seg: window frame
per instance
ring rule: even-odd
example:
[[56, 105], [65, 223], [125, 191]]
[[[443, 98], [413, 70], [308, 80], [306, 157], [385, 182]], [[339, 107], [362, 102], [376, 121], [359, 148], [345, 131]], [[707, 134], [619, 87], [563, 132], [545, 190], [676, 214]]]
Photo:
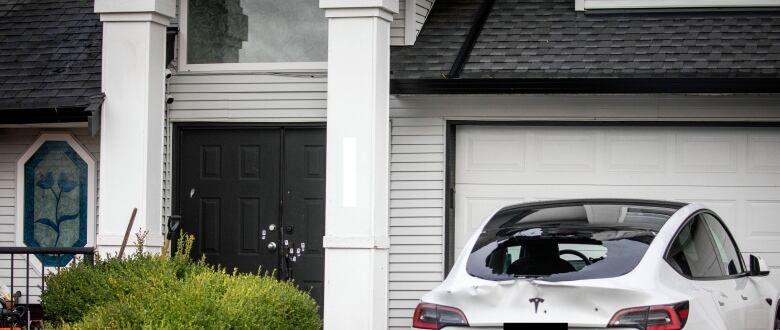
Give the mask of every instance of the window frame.
[[[88, 183], [87, 192], [87, 239], [85, 247], [96, 247], [97, 225], [97, 187], [98, 183], [97, 174], [97, 161], [88, 149], [70, 133], [43, 133], [31, 144], [27, 148], [17, 161], [16, 166], [16, 189], [15, 193], [16, 203], [16, 221], [15, 246], [23, 247], [27, 246], [24, 241], [24, 226], [25, 214], [24, 210], [25, 206], [25, 165], [46, 141], [59, 141], [66, 142], [87, 165], [87, 179]], [[42, 262], [37, 257], [29, 257], [28, 261], [32, 268], [40, 274], [45, 269], [51, 269], [55, 267], [44, 267]], [[74, 258], [68, 265], [73, 263]]]
[[[700, 215], [709, 215], [713, 217], [720, 225], [725, 231], [729, 240], [734, 247], [743, 272], [729, 276], [734, 277], [738, 277], [743, 276], [749, 274], [749, 271], [745, 263], [738, 245], [732, 234], [721, 218], [717, 216], [714, 212], [701, 212]], [[709, 233], [713, 242], [718, 239], [713, 235], [712, 229], [705, 219], [703, 219], [709, 230]], [[725, 270], [727, 265], [723, 265], [721, 259], [721, 263]]]
[[265, 62], [243, 63], [220, 63], [192, 64], [188, 63], [187, 53], [188, 41], [188, 4], [189, 0], [181, 0], [179, 11], [179, 29], [178, 72], [197, 72], [220, 71], [258, 71], [291, 72], [323, 72], [327, 71], [327, 61], [313, 62]]
[[[731, 232], [716, 213], [708, 209], [701, 209], [691, 215], [677, 228], [673, 237], [667, 244], [663, 259], [672, 269], [681, 276], [687, 279], [697, 281], [719, 281], [739, 278], [749, 276], [749, 271], [745, 266], [740, 249]], [[739, 259], [744, 271], [742, 273], [731, 275], [725, 275], [717, 277], [701, 277], [684, 274], [677, 270], [671, 263], [669, 254], [673, 244], [678, 238], [681, 231], [692, 221], [700, 217], [703, 214], [708, 214], [714, 217], [724, 228], [736, 250]], [[705, 219], [700, 219], [707, 228], [706, 233], [710, 240], [710, 243], [716, 255], [719, 254], [715, 245], [715, 237], [713, 237], [711, 230]], [[724, 266], [720, 257], [716, 257], [722, 271]]]

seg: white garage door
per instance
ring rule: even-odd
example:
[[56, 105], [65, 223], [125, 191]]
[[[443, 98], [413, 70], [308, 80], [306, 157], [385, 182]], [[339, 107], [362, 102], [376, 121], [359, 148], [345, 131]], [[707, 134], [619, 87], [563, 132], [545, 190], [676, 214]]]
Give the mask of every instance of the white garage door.
[[455, 225], [455, 252], [459, 252], [468, 237], [483, 220], [500, 207], [519, 202], [568, 198], [634, 198], [675, 200], [705, 204], [722, 216], [735, 236], [743, 252], [756, 252], [765, 258], [773, 269], [774, 282], [780, 286], [780, 168], [780, 128], [620, 127], [568, 127], [468, 126], [457, 126], [456, 133]]

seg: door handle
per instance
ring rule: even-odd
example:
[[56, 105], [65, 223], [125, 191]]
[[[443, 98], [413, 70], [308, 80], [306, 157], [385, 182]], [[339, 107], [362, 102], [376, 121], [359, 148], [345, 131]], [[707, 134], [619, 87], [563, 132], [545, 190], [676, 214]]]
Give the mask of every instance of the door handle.
[[740, 295], [742, 299], [742, 300], [747, 301], [748, 299], [749, 298], [743, 295]]
[[273, 252], [276, 251], [277, 247], [277, 244], [274, 242], [269, 242], [267, 246], [267, 248], [269, 252]]
[[721, 306], [725, 306], [725, 303], [722, 301], [718, 301], [718, 304]]

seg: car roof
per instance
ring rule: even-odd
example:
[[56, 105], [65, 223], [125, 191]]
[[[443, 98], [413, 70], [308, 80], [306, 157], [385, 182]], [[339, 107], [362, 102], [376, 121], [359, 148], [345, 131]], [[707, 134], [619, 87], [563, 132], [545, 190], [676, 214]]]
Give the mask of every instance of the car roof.
[[[563, 226], [570, 228], [595, 225], [604, 228], [624, 228], [632, 227], [636, 229], [642, 228], [654, 230], [660, 230], [669, 218], [685, 206], [690, 204], [671, 201], [632, 199], [569, 199], [524, 203], [507, 206], [496, 212], [486, 224], [484, 230], [497, 230], [501, 228], [519, 228], [531, 226]], [[632, 217], [626, 218], [630, 213], [634, 213]], [[609, 207], [617, 205], [618, 209]], [[633, 212], [625, 213], [633, 208]], [[628, 219], [632, 220], [628, 222], [623, 222]], [[657, 211], [649, 211], [653, 208]]]
[[625, 205], [668, 208], [678, 210], [683, 207], [689, 205], [689, 203], [679, 202], [673, 201], [642, 199], [623, 199], [617, 198], [613, 199], [607, 198], [594, 198], [592, 199], [568, 199], [520, 203], [507, 206], [499, 210], [498, 212], [510, 211], [514, 209], [537, 208], [545, 208], [569, 206], [588, 205]]

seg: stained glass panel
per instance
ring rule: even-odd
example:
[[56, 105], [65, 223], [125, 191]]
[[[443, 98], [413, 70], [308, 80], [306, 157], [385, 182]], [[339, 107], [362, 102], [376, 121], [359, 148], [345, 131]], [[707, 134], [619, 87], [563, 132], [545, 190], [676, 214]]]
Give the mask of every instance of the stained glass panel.
[[[33, 247], [84, 247], [87, 241], [87, 215], [88, 167], [86, 163], [66, 141], [45, 141], [25, 164], [24, 169], [24, 244]], [[65, 266], [73, 257], [68, 255], [38, 255], [39, 260], [47, 267]]]

